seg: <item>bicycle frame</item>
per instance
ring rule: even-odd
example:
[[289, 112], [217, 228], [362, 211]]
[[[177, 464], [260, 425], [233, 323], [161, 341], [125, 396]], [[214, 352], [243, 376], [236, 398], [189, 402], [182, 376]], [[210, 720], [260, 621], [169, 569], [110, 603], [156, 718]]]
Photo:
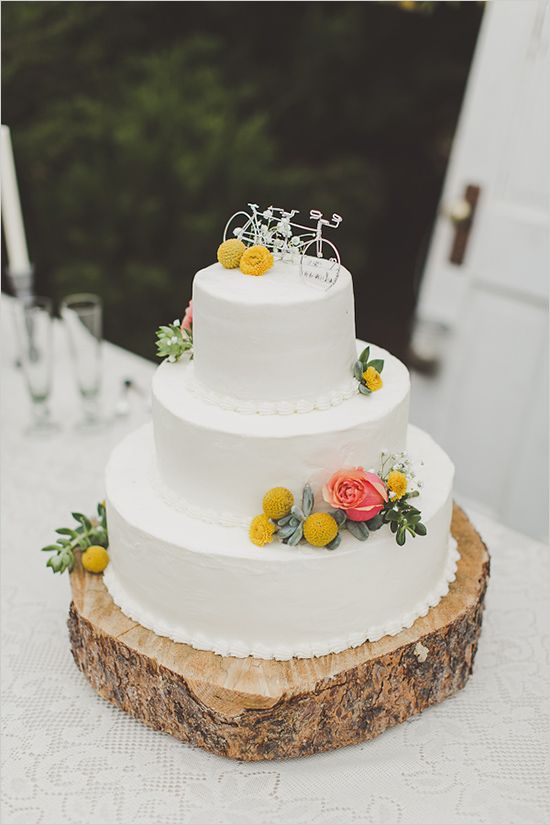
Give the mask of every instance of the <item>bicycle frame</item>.
[[[315, 226], [308, 226], [292, 220], [299, 210], [288, 211], [272, 205], [260, 212], [258, 204], [249, 203], [250, 214], [244, 210], [235, 213], [227, 222], [224, 232], [224, 240], [234, 236], [248, 245], [262, 245], [269, 249], [279, 259], [296, 255], [300, 256], [300, 266], [303, 277], [308, 280], [304, 273], [311, 268], [304, 263], [307, 251], [315, 243], [315, 257], [320, 260], [331, 262], [333, 271], [333, 263], [337, 264], [337, 270], [326, 276], [324, 287], [333, 285], [338, 277], [340, 265], [340, 256], [334, 244], [323, 237], [323, 227], [337, 229], [343, 219], [334, 212], [330, 220], [324, 218], [319, 210], [310, 210], [310, 219], [315, 222]], [[231, 224], [242, 216], [244, 224], [230, 231]], [[323, 246], [330, 255], [329, 259], [323, 256]], [[318, 275], [315, 280], [319, 280]]]

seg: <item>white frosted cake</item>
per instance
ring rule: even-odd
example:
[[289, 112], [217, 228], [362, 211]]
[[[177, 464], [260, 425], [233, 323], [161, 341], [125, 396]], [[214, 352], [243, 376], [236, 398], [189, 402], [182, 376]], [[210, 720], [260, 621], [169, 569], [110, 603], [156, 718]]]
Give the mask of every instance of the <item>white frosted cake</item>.
[[282, 659], [325, 655], [402, 631], [443, 598], [455, 573], [458, 552], [450, 534], [453, 464], [427, 434], [408, 424], [409, 380], [407, 368], [387, 351], [356, 341], [352, 276], [342, 265], [331, 287], [319, 290], [304, 276], [303, 261], [275, 261], [265, 272], [250, 274], [220, 253], [222, 260], [198, 272], [193, 281], [192, 346], [177, 361], [171, 356], [160, 365], [153, 380], [153, 422], [129, 436], [113, 451], [106, 474], [110, 561], [104, 580], [112, 598], [125, 614], [162, 636], [223, 655]]

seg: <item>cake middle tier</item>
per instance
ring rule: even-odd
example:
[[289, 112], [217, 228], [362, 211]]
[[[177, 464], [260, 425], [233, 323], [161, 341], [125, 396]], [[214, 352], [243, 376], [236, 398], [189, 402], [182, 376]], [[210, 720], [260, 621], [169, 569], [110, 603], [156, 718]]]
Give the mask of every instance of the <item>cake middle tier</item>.
[[[335, 407], [294, 415], [245, 415], [207, 402], [195, 392], [193, 362], [163, 363], [156, 372], [153, 382], [153, 419], [160, 492], [170, 505], [203, 520], [231, 524], [245, 524], [260, 510], [263, 494], [272, 487], [283, 486], [295, 491], [301, 489], [308, 480], [314, 485], [322, 483], [336, 470], [348, 466], [360, 466], [378, 471], [382, 451], [396, 453], [406, 449], [410, 382], [407, 368], [387, 351], [372, 346], [373, 357], [384, 359], [384, 387], [368, 396], [356, 395]], [[365, 345], [358, 341], [358, 350]]]

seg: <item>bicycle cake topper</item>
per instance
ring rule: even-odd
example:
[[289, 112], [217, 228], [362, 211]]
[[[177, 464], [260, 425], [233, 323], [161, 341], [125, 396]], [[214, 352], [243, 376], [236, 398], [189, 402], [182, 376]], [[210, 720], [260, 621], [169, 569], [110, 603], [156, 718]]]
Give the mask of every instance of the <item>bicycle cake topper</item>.
[[293, 219], [299, 210], [286, 211], [282, 208], [271, 206], [260, 212], [258, 204], [249, 203], [250, 213], [243, 210], [236, 212], [228, 221], [225, 227], [223, 239], [237, 238], [247, 246], [262, 245], [272, 252], [275, 257], [281, 260], [299, 261], [301, 277], [307, 282], [319, 288], [328, 289], [335, 284], [340, 273], [341, 264], [339, 252], [334, 244], [322, 236], [323, 227], [337, 229], [342, 220], [341, 216], [333, 214], [331, 220], [325, 219], [319, 210], [310, 210], [310, 219], [316, 222], [314, 226], [308, 226], [297, 223]]

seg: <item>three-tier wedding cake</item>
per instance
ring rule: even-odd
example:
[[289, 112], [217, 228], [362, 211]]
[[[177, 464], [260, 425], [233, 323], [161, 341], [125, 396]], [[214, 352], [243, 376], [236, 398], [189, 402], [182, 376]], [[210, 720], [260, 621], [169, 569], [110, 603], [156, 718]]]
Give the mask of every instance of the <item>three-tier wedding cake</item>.
[[193, 281], [192, 314], [161, 330], [166, 358], [153, 376], [153, 421], [126, 438], [113, 452], [106, 473], [110, 563], [103, 579], [114, 601], [126, 615], [160, 635], [226, 656], [284, 659], [325, 655], [402, 631], [442, 599], [454, 577], [458, 555], [450, 533], [453, 463], [425, 432], [408, 424], [410, 382], [407, 368], [387, 351], [356, 340], [352, 276], [336, 257], [324, 258], [319, 227], [328, 223], [317, 214], [317, 244], [306, 250], [299, 236], [292, 246], [292, 214], [265, 210], [264, 234], [258, 238], [258, 218], [252, 246], [241, 227], [219, 248], [218, 262], [199, 271]]

